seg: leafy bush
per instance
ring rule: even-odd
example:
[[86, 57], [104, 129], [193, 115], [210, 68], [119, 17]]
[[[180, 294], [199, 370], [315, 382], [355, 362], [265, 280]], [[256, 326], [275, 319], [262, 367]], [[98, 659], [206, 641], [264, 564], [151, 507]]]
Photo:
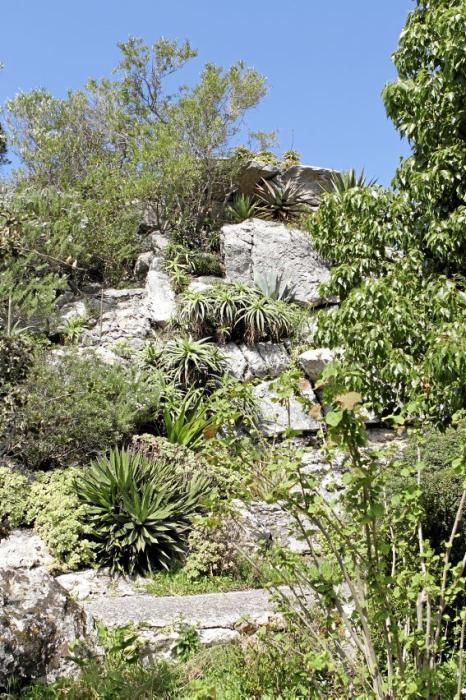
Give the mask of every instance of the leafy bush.
[[89, 523], [95, 540], [98, 544], [97, 555], [100, 563], [109, 565], [113, 571], [121, 571], [131, 574], [150, 571], [162, 567], [169, 569], [183, 555], [193, 516], [199, 511], [202, 497], [206, 495], [209, 488], [208, 480], [197, 475], [190, 478], [181, 475], [167, 463], [150, 461], [137, 452], [130, 450], [111, 450], [109, 456], [101, 458], [80, 474], [76, 481], [76, 491], [81, 502], [89, 507]]
[[228, 520], [222, 520], [217, 517], [209, 516], [196, 519], [188, 540], [188, 553], [184, 570], [189, 579], [195, 579], [205, 576], [220, 576], [239, 577], [241, 566], [241, 557], [235, 544], [234, 530], [233, 523]]
[[153, 413], [159, 399], [158, 388], [142, 373], [132, 369], [127, 370], [119, 366], [108, 366], [95, 359], [79, 357], [73, 354], [66, 355], [51, 359], [44, 355], [39, 356], [32, 366], [25, 381], [12, 390], [0, 416], [0, 451], [15, 456], [31, 468], [38, 468], [84, 462], [136, 430], [138, 425], [143, 425]]
[[25, 379], [33, 360], [34, 350], [33, 340], [24, 334], [18, 335], [0, 335], [0, 395], [2, 395], [13, 385]]
[[27, 522], [27, 503], [30, 489], [26, 476], [5, 466], [0, 466], [0, 523], [7, 528], [15, 528]]
[[180, 325], [188, 328], [197, 338], [208, 334], [216, 336], [219, 341], [233, 340], [242, 341], [253, 344], [261, 340], [270, 340], [277, 341], [292, 335], [298, 322], [298, 313], [296, 307], [280, 299], [274, 299], [259, 290], [240, 284], [220, 284], [203, 291], [188, 291], [180, 299], [177, 319]]
[[96, 544], [92, 540], [89, 523], [90, 509], [79, 501], [74, 489], [74, 481], [80, 474], [79, 469], [69, 468], [65, 470], [54, 470], [44, 473], [36, 473], [34, 480], [31, 484], [27, 501], [27, 520], [44, 540], [57, 563], [57, 567], [67, 570], [93, 565], [96, 560], [95, 552]]
[[263, 219], [290, 222], [299, 218], [301, 214], [305, 211], [308, 201], [303, 189], [299, 187], [290, 180], [284, 186], [273, 182], [262, 179], [261, 183], [256, 188], [255, 194], [257, 199], [257, 215]]
[[217, 347], [206, 338], [198, 340], [188, 337], [178, 337], [167, 342], [161, 354], [160, 365], [167, 372], [174, 382], [184, 388], [195, 387], [215, 386], [225, 370], [226, 364], [224, 359]]

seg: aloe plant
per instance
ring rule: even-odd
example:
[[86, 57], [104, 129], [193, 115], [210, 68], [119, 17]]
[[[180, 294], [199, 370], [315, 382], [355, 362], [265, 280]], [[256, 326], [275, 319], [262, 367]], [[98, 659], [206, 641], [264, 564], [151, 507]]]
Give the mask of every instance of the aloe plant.
[[238, 194], [231, 204], [226, 207], [226, 215], [228, 220], [234, 223], [240, 223], [245, 220], [254, 216], [258, 205], [252, 196], [244, 194]]
[[161, 358], [161, 365], [173, 379], [175, 383], [186, 388], [200, 386], [205, 386], [208, 382], [212, 387], [218, 382], [226, 367], [224, 358], [217, 347], [206, 338], [196, 341], [192, 336], [171, 339], [165, 346]]
[[89, 522], [93, 536], [98, 545], [97, 555], [100, 563], [109, 566], [113, 572], [122, 572], [130, 574], [145, 573], [161, 568], [170, 569], [183, 555], [193, 516], [199, 511], [202, 499], [209, 491], [209, 482], [201, 476], [189, 477], [179, 474], [171, 464], [150, 461], [138, 452], [128, 449], [114, 449], [87, 468], [75, 481], [75, 489], [80, 501], [88, 506]]

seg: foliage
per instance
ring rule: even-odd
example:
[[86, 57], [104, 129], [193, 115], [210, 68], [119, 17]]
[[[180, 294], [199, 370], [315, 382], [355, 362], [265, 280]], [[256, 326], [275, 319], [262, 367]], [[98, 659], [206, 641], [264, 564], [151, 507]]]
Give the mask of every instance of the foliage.
[[206, 576], [211, 577], [215, 576], [230, 577], [235, 579], [240, 578], [242, 559], [234, 540], [235, 527], [232, 521], [210, 515], [196, 520], [188, 540], [188, 554], [184, 571], [189, 580], [194, 580]]
[[95, 552], [96, 546], [92, 539], [91, 532], [88, 522], [90, 511], [88, 507], [80, 503], [74, 491], [74, 480], [80, 473], [78, 469], [69, 468], [65, 470], [53, 470], [48, 472], [36, 473], [33, 481], [30, 486], [27, 504], [27, 520], [42, 538], [56, 561], [55, 568], [66, 570], [71, 570], [92, 565], [96, 562]]
[[284, 164], [285, 168], [291, 167], [299, 164], [301, 160], [300, 155], [298, 151], [294, 149], [289, 149], [283, 153], [282, 159]]
[[136, 430], [139, 425], [143, 425], [153, 413], [159, 402], [158, 386], [144, 373], [134, 369], [105, 365], [93, 357], [81, 358], [71, 352], [51, 359], [41, 353], [30, 368], [26, 379], [12, 389], [0, 410], [0, 450], [21, 460], [29, 467], [34, 469], [84, 462]]
[[10, 528], [15, 528], [27, 523], [27, 501], [29, 493], [29, 485], [26, 476], [18, 471], [14, 471], [7, 466], [0, 466], [0, 523], [3, 527]]
[[[341, 687], [341, 697], [361, 696], [389, 699], [396, 697], [452, 698], [456, 688], [462, 689], [461, 651], [465, 622], [461, 601], [465, 583], [463, 563], [455, 564], [450, 556], [466, 500], [464, 487], [452, 529], [439, 555], [434, 552], [420, 525], [422, 488], [418, 486], [418, 464], [403, 468], [400, 474], [406, 478], [405, 487], [393, 497], [389, 497], [391, 483], [400, 468], [399, 463], [367, 448], [367, 437], [359, 409], [361, 396], [355, 392], [325, 396], [331, 409], [326, 416], [329, 438], [328, 447], [342, 449], [346, 455], [345, 490], [338, 503], [327, 502], [319, 493], [319, 477], [293, 468], [296, 485], [285, 498], [295, 517], [311, 555], [308, 563], [284, 556], [280, 568], [299, 583], [291, 585], [292, 597], [277, 592], [290, 619], [307, 631], [313, 640], [309, 663], [319, 674], [313, 678], [318, 697], [325, 692], [330, 674]], [[296, 606], [304, 588], [313, 592], [312, 603]], [[316, 624], [316, 607], [326, 621], [326, 635], [322, 636]], [[465, 478], [465, 455], [454, 463], [458, 474]]]
[[296, 294], [296, 286], [290, 281], [283, 278], [283, 273], [279, 273], [271, 271], [266, 271], [268, 272], [261, 275], [257, 275], [254, 280], [256, 285], [264, 295], [272, 299], [289, 302], [293, 302]]
[[25, 379], [34, 357], [34, 347], [33, 340], [25, 334], [15, 335], [6, 335], [0, 334], [0, 396], [5, 394], [11, 387]]
[[340, 367], [340, 376], [346, 376], [348, 389], [360, 390], [377, 411], [394, 412], [407, 411], [441, 423], [449, 422], [453, 414], [466, 405], [463, 362], [465, 341], [464, 244], [466, 156], [463, 105], [466, 98], [466, 87], [461, 77], [466, 65], [463, 37], [466, 16], [462, 0], [440, 0], [434, 3], [419, 0], [409, 16], [394, 57], [399, 79], [384, 89], [386, 111], [401, 134], [408, 139], [412, 153], [401, 162], [394, 181], [395, 192], [372, 186], [351, 188], [337, 195], [323, 194], [320, 210], [312, 216], [309, 225], [318, 252], [336, 263], [325, 293], [338, 295], [342, 302], [332, 319], [322, 317], [317, 342], [345, 348], [345, 361]]
[[25, 690], [21, 696], [28, 700], [94, 700], [95, 698], [122, 699], [138, 698], [138, 700], [150, 700], [157, 698], [168, 700], [175, 697], [180, 681], [180, 671], [175, 665], [162, 660], [149, 664], [144, 664], [139, 658], [139, 644], [133, 629], [126, 627], [107, 630], [100, 624], [97, 629], [99, 645], [105, 650], [103, 658], [92, 657], [87, 660], [74, 656], [80, 672], [77, 677], [63, 678], [48, 686], [42, 683], [38, 683]]
[[236, 195], [232, 203], [227, 206], [226, 211], [226, 218], [233, 223], [239, 223], [255, 216], [257, 208], [257, 204], [255, 200], [251, 195], [241, 194]]
[[178, 637], [175, 643], [175, 653], [182, 661], [186, 661], [200, 648], [200, 637], [199, 632], [196, 626], [181, 621], [175, 628]]
[[187, 328], [198, 337], [208, 334], [215, 335], [219, 341], [236, 340], [253, 344], [261, 340], [269, 340], [277, 341], [292, 335], [298, 321], [297, 308], [280, 299], [274, 299], [259, 290], [240, 284], [220, 284], [200, 292], [190, 290], [181, 297], [177, 319], [180, 325]]
[[218, 382], [225, 369], [225, 362], [218, 348], [206, 338], [196, 340], [190, 336], [188, 337], [179, 337], [169, 340], [164, 347], [160, 360], [160, 364], [177, 385], [185, 388], [192, 387], [205, 387], [206, 385], [215, 386]]
[[171, 243], [167, 248], [164, 254], [164, 268], [169, 273], [171, 280], [176, 292], [179, 293], [183, 291], [189, 283], [190, 275], [223, 275], [223, 266], [218, 255], [208, 252], [192, 249], [180, 244]]
[[175, 408], [165, 407], [163, 412], [166, 436], [169, 442], [187, 446], [194, 450], [202, 445], [204, 441], [214, 438], [218, 428], [213, 418], [209, 418], [207, 412], [207, 405], [203, 404], [198, 400], [194, 404], [190, 396], [187, 396], [180, 405]]
[[303, 189], [296, 185], [290, 180], [283, 185], [262, 179], [261, 183], [256, 188], [255, 194], [257, 201], [257, 215], [261, 218], [267, 220], [274, 220], [286, 222], [290, 222], [300, 217], [306, 209], [307, 199]]
[[350, 189], [372, 187], [376, 184], [376, 179], [367, 180], [363, 169], [358, 175], [355, 170], [352, 169], [348, 171], [336, 172], [332, 174], [328, 188], [324, 188], [324, 191], [330, 191], [338, 195], [342, 195]]
[[193, 516], [199, 510], [201, 498], [206, 495], [209, 485], [207, 480], [198, 475], [188, 478], [179, 474], [167, 463], [150, 461], [138, 452], [123, 449], [110, 451], [109, 456], [101, 458], [76, 478], [76, 491], [81, 502], [90, 508], [88, 520], [94, 538], [98, 544], [97, 553], [100, 563], [110, 565], [112, 571], [121, 571], [131, 574], [150, 571], [162, 567], [169, 569], [182, 556]]
[[0, 122], [0, 167], [8, 163], [7, 154], [7, 142], [4, 129]]

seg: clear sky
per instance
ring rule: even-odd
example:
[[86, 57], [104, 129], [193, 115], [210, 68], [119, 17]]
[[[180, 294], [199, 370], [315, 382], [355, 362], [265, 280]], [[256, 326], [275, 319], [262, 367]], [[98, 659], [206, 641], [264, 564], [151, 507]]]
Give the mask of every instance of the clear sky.
[[87, 78], [108, 76], [119, 59], [116, 43], [133, 35], [150, 42], [161, 36], [182, 40], [188, 38], [200, 53], [186, 76], [187, 83], [193, 80], [205, 61], [227, 66], [240, 58], [267, 76], [270, 91], [267, 97], [248, 119], [251, 129], [278, 130], [280, 147], [285, 150], [293, 146], [300, 152], [304, 163], [340, 169], [364, 168], [367, 174], [385, 184], [389, 183], [401, 155], [408, 151], [385, 114], [380, 94], [384, 84], [395, 76], [391, 57], [408, 12], [414, 7], [412, 0], [243, 0], [228, 3], [217, 0], [1, 0], [0, 19], [0, 62], [6, 66], [0, 74], [0, 104], [20, 90], [44, 86], [57, 96], [63, 96], [67, 89], [81, 87]]

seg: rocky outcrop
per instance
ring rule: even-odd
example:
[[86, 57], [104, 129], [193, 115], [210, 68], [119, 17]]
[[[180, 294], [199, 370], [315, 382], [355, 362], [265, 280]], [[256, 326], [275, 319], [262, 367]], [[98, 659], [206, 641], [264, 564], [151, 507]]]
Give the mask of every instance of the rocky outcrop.
[[237, 184], [239, 193], [248, 195], [252, 195], [262, 179], [267, 180], [273, 179], [280, 174], [280, 168], [275, 165], [269, 164], [254, 160], [251, 160], [245, 167], [239, 176]]
[[247, 346], [243, 344], [238, 345], [231, 342], [225, 345], [222, 350], [227, 362], [227, 366], [228, 370], [235, 378], [247, 380], [259, 377], [267, 377], [274, 378], [279, 376], [283, 371], [287, 369], [290, 363], [290, 358], [284, 344], [274, 344], [269, 342], [259, 343], [252, 347]]
[[160, 325], [165, 325], [175, 312], [176, 308], [175, 293], [172, 287], [169, 275], [163, 270], [163, 258], [159, 257], [154, 257], [151, 262], [146, 281], [146, 306], [148, 313], [148, 317], [153, 324]]
[[289, 168], [280, 175], [279, 179], [281, 183], [285, 184], [291, 181], [295, 186], [301, 189], [311, 207], [316, 208], [319, 206], [320, 198], [323, 191], [328, 190], [331, 183], [332, 176], [336, 171], [329, 169], [305, 165], [296, 165]]
[[283, 281], [290, 281], [295, 287], [296, 300], [318, 306], [326, 301], [319, 294], [319, 286], [329, 278], [329, 269], [319, 257], [314, 249], [310, 235], [301, 230], [288, 227], [282, 223], [269, 222], [259, 219], [250, 219], [239, 224], [225, 225], [222, 229], [221, 238], [224, 255], [226, 278], [232, 282], [240, 282], [252, 285], [260, 278], [270, 276], [271, 271], [282, 276]]
[[78, 666], [70, 659], [70, 645], [73, 645], [75, 655], [86, 654], [95, 642], [92, 618], [70, 598], [64, 588], [51, 576], [46, 567], [51, 558], [41, 540], [33, 532], [16, 531], [0, 543], [0, 690], [9, 688], [13, 684], [22, 687], [36, 680], [55, 681], [58, 677], [75, 674]]
[[[315, 433], [322, 427], [321, 423], [310, 416], [303, 404], [295, 396], [284, 402], [280, 402], [273, 388], [272, 382], [266, 381], [254, 387], [253, 392], [258, 402], [259, 424], [262, 431], [267, 437], [277, 437], [291, 431], [306, 433]], [[309, 385], [305, 391], [307, 399], [312, 402], [316, 398], [312, 389]]]
[[319, 348], [306, 351], [300, 354], [298, 358], [299, 363], [307, 377], [314, 383], [319, 379], [325, 367], [333, 361], [335, 357], [335, 353], [330, 348]]

